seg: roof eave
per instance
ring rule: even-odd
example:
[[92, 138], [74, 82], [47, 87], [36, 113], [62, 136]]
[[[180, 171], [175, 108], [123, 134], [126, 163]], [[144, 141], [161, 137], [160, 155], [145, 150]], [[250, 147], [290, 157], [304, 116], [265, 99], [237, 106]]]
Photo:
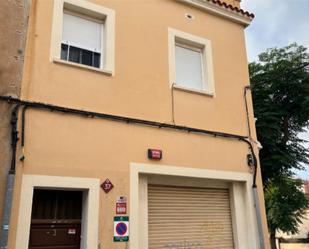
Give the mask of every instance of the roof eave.
[[176, 1], [195, 7], [200, 9], [206, 12], [214, 14], [233, 21], [240, 24], [244, 25], [245, 27], [249, 26], [251, 22], [253, 19], [253, 17], [247, 17], [240, 13], [234, 12], [236, 11], [230, 10], [225, 8], [206, 1], [201, 2], [200, 0], [176, 0]]

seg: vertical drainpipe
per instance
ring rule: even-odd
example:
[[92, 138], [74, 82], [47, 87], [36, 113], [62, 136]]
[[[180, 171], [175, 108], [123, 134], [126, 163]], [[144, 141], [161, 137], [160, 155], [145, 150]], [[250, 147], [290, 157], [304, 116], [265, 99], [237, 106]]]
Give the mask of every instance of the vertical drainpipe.
[[11, 115], [11, 122], [10, 120], [11, 128], [11, 147], [12, 153], [11, 164], [7, 179], [6, 192], [4, 207], [3, 216], [3, 220], [1, 230], [0, 245], [0, 249], [5, 249], [7, 248], [9, 229], [11, 214], [13, 195], [16, 167], [16, 151], [18, 139], [17, 123], [18, 119], [18, 112], [20, 105], [16, 104], [12, 110]]
[[259, 238], [259, 243], [260, 249], [265, 249], [265, 245], [264, 238], [263, 229], [261, 213], [260, 207], [258, 194], [257, 190], [257, 186], [253, 186], [253, 195], [255, 208], [256, 214], [257, 223]]
[[257, 181], [257, 170], [258, 164], [257, 159], [255, 159], [254, 166], [253, 181], [252, 188], [253, 194], [253, 198], [255, 210], [257, 225], [258, 232], [259, 238], [259, 248], [261, 249], [265, 249], [265, 245], [263, 229], [262, 218], [261, 213], [260, 204], [257, 186], [256, 179]]
[[[260, 205], [257, 187], [256, 181], [257, 175], [257, 171], [258, 163], [256, 158], [254, 158], [253, 167], [254, 167], [253, 180], [252, 188], [253, 198], [255, 210], [257, 225], [258, 234], [259, 238], [259, 249], [265, 249], [265, 245], [262, 220]], [[252, 136], [251, 133], [250, 123], [248, 106], [247, 99], [247, 91], [251, 90], [251, 89], [250, 85], [248, 85], [244, 87], [244, 95], [243, 95], [245, 103], [246, 116], [248, 129], [248, 137], [251, 139]], [[252, 154], [254, 154], [254, 149], [252, 146]]]

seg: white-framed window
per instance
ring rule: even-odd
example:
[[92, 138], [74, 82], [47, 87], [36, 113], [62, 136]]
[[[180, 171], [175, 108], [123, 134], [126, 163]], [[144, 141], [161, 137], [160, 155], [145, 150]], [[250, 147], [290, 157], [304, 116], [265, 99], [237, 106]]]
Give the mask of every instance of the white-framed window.
[[73, 66], [78, 66], [83, 68], [96, 70], [110, 75], [114, 75], [114, 66], [115, 54], [114, 50], [115, 36], [115, 15], [114, 10], [109, 9], [102, 6], [94, 4], [84, 0], [54, 0], [54, 7], [51, 52], [51, 59], [53, 62], [62, 63]]
[[189, 91], [203, 93], [211, 95], [215, 94], [214, 85], [213, 65], [212, 58], [211, 42], [207, 39], [177, 30], [170, 28], [168, 29], [169, 43], [169, 61], [170, 83], [172, 87]]
[[104, 24], [103, 20], [99, 20], [87, 18], [86, 16], [78, 15], [74, 12], [64, 11], [63, 16], [62, 38], [61, 47], [61, 59], [67, 61], [73, 62], [98, 68], [104, 63], [103, 49], [104, 45], [103, 40], [104, 42]]

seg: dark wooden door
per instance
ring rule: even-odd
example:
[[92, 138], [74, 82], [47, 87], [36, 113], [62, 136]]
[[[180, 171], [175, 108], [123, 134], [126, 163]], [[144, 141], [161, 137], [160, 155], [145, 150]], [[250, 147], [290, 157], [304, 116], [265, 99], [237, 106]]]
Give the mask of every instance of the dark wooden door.
[[31, 224], [31, 229], [30, 238], [29, 249], [80, 249], [80, 224], [55, 224], [47, 223], [45, 224]]
[[81, 222], [82, 214], [82, 192], [76, 191], [45, 190], [34, 190], [31, 225], [29, 243], [29, 249], [80, 249]]

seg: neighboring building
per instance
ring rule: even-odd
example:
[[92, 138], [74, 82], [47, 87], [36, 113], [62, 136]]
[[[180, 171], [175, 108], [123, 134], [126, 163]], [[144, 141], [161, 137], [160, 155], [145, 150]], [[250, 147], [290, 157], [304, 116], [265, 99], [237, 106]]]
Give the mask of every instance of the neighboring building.
[[[309, 210], [308, 210], [305, 215], [304, 219], [302, 219], [302, 224], [299, 224], [299, 233], [295, 234], [289, 234], [283, 233], [281, 232], [277, 234], [278, 242], [278, 248], [283, 249], [309, 249]], [[305, 179], [303, 186], [303, 190], [306, 195], [309, 195], [309, 181]]]
[[309, 195], [309, 180], [304, 180], [303, 185], [303, 192], [307, 195]]
[[[45, 248], [93, 249], [97, 248], [166, 249], [177, 248], [219, 249], [223, 248], [244, 249], [269, 248], [261, 178], [257, 170], [257, 186], [260, 200], [256, 202], [256, 187], [252, 190], [255, 160], [254, 154], [258, 154], [250, 92], [244, 33], [244, 28], [251, 23], [253, 15], [240, 9], [239, 1], [197, 0], [152, 0], [142, 1], [86, 0], [32, 0], [31, 4], [20, 99], [1, 96], [1, 101], [8, 101], [14, 107], [19, 104], [19, 115], [17, 127], [19, 137], [16, 156], [16, 172], [9, 230], [8, 249]], [[127, 240], [127, 218], [130, 223], [129, 241], [127, 245], [117, 240]]]
[[[0, 29], [1, 33], [0, 38], [0, 46], [1, 50], [0, 63], [0, 95], [9, 95], [19, 97], [20, 95], [24, 57], [26, 37], [29, 2], [28, 0], [16, 0], [12, 1], [8, 0], [2, 0], [0, 3]], [[1, 247], [1, 235], [4, 231], [4, 236], [7, 237], [7, 229], [3, 230], [1, 225], [9, 220], [10, 212], [3, 213], [3, 208], [6, 203], [9, 207], [11, 202], [9, 200], [5, 203], [5, 199], [6, 187], [13, 183], [13, 179], [8, 176], [11, 164], [11, 149], [10, 151], [11, 136], [10, 121], [12, 109], [12, 105], [5, 102], [0, 102], [0, 249]], [[2, 224], [3, 218], [4, 216], [4, 221]]]

